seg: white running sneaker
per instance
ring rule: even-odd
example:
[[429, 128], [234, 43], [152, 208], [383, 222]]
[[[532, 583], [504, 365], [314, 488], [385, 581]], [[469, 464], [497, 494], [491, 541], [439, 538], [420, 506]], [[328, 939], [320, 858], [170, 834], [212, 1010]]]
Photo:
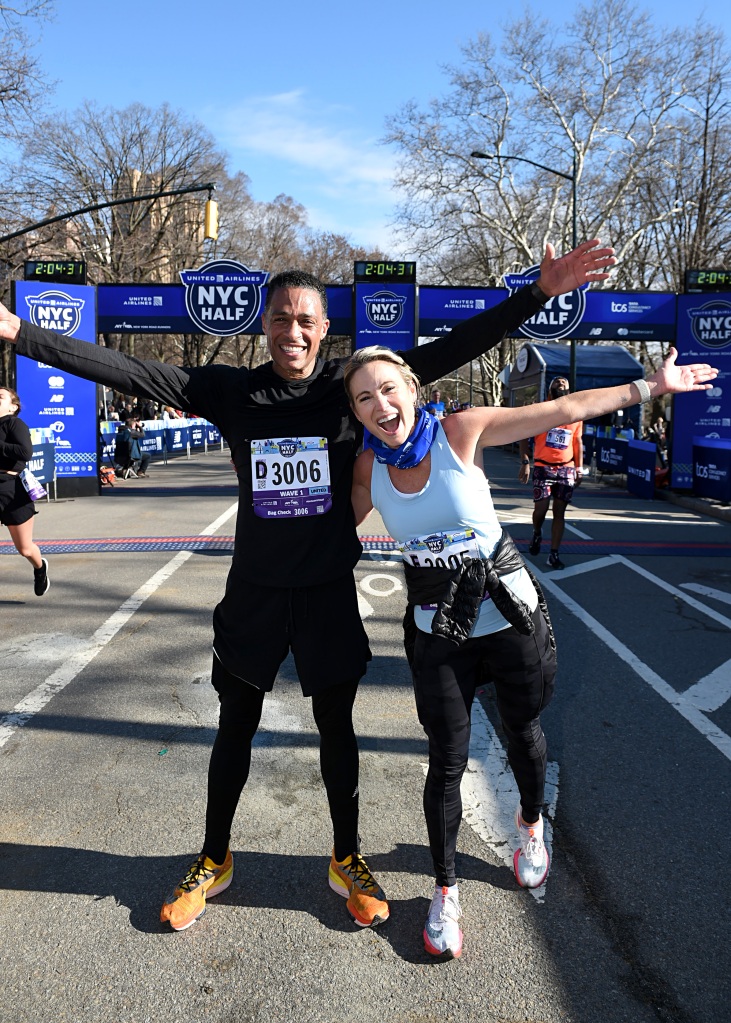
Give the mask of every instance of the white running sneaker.
[[548, 853], [543, 840], [543, 819], [541, 815], [535, 824], [529, 825], [524, 823], [521, 816], [520, 807], [517, 808], [515, 818], [521, 844], [521, 848], [515, 852], [513, 862], [516, 879], [519, 885], [526, 888], [537, 888], [543, 883], [548, 873], [550, 864]]
[[458, 886], [456, 884], [450, 887], [436, 885], [423, 935], [425, 949], [429, 954], [446, 958], [457, 958], [461, 955], [463, 937], [458, 921], [462, 914], [459, 902]]

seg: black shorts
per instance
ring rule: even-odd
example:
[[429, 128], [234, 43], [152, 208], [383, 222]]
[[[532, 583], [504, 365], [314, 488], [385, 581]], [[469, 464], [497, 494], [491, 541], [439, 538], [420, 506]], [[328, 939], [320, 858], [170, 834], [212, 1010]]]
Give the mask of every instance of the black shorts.
[[262, 690], [271, 691], [279, 668], [291, 649], [303, 693], [307, 697], [334, 685], [356, 682], [364, 675], [371, 655], [358, 607], [355, 582], [352, 572], [329, 583], [303, 588], [280, 588], [254, 585], [238, 578], [231, 572], [224, 597], [214, 611], [214, 650], [223, 665], [230, 673]]
[[6, 526], [19, 525], [32, 518], [35, 513], [35, 506], [18, 475], [11, 475], [0, 471], [0, 523]]

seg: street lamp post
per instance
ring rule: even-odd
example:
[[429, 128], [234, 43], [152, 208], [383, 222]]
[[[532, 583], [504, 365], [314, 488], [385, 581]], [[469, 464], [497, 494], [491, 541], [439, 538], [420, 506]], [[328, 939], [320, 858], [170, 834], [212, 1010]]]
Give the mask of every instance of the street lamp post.
[[[572, 248], [576, 249], [577, 243], [577, 156], [575, 145], [573, 149], [572, 174], [569, 174], [542, 164], [521, 156], [500, 154], [490, 154], [479, 151], [473, 151], [470, 158], [496, 160], [510, 160], [523, 162], [535, 167], [563, 178], [571, 182], [572, 186]], [[570, 338], [570, 367], [569, 378], [571, 390], [576, 391], [576, 339]]]
[[91, 212], [120, 205], [208, 190], [205, 217], [205, 237], [216, 239], [218, 227], [216, 203], [212, 198], [212, 194], [216, 187], [214, 183], [206, 183], [148, 194], [122, 198], [101, 203], [88, 205], [79, 209], [52, 217], [33, 224], [1, 237], [0, 244], [45, 226]]

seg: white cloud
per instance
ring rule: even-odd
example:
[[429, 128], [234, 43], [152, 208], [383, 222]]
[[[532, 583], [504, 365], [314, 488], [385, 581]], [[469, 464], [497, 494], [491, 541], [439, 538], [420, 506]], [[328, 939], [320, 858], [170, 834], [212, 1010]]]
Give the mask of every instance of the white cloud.
[[390, 194], [395, 162], [394, 156], [373, 137], [344, 124], [355, 116], [355, 109], [310, 100], [302, 89], [268, 96], [252, 96], [222, 111], [211, 112], [207, 122], [225, 146], [242, 154], [248, 152], [287, 162], [296, 167], [316, 171], [321, 177], [323, 189], [335, 195], [350, 187], [369, 186]]
[[250, 178], [253, 196], [267, 202], [283, 192], [305, 206], [311, 228], [346, 235], [353, 244], [375, 247], [399, 256], [389, 223], [399, 197], [392, 185], [396, 160], [394, 153], [378, 142], [380, 127], [375, 117], [370, 123], [352, 105], [315, 99], [309, 91], [300, 88], [269, 95], [251, 95], [227, 106], [219, 105], [199, 111], [199, 115], [231, 158], [232, 169], [244, 171]]

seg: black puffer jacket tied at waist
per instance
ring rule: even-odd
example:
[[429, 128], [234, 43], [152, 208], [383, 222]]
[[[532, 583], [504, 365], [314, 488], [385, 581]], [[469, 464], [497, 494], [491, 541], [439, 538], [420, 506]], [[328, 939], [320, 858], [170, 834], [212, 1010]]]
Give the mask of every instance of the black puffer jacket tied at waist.
[[536, 631], [530, 607], [502, 583], [502, 577], [525, 568], [536, 590], [540, 609], [548, 627], [552, 646], [555, 650], [555, 639], [544, 595], [538, 581], [527, 566], [509, 534], [503, 530], [493, 558], [478, 559], [467, 556], [458, 568], [424, 568], [404, 563], [409, 605], [437, 604], [432, 624], [432, 633], [441, 636], [460, 646], [468, 638], [477, 619], [483, 597], [487, 592], [502, 616], [523, 635], [531, 635]]

